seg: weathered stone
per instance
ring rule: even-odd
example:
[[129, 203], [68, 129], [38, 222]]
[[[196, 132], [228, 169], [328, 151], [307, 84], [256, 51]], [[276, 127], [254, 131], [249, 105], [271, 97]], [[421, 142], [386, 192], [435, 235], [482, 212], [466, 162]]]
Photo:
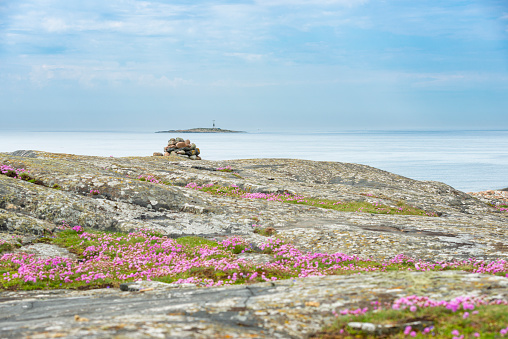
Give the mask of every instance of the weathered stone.
[[164, 152], [164, 156], [169, 156], [172, 154], [169, 152]]
[[[31, 218], [57, 225], [63, 220], [101, 229], [110, 227], [124, 230], [152, 227], [169, 233], [210, 234], [225, 229], [250, 237], [253, 230], [243, 226], [244, 215], [252, 215], [253, 211], [262, 211], [258, 224], [276, 229], [278, 237], [293, 243], [304, 251], [340, 252], [368, 257], [382, 258], [403, 253], [426, 260], [447, 260], [474, 257], [486, 259], [508, 258], [506, 231], [508, 213], [501, 213], [477, 199], [441, 183], [416, 181], [363, 165], [284, 159], [237, 160], [225, 162], [206, 161], [201, 168], [214, 168], [232, 166], [244, 179], [238, 179], [223, 172], [205, 171], [179, 164], [183, 157], [175, 157], [176, 162], [158, 161], [157, 157], [141, 158], [104, 158], [34, 152], [35, 157], [30, 158], [0, 154], [0, 162], [26, 168], [48, 185], [58, 184], [62, 189], [55, 190], [0, 175], [0, 194], [6, 202], [0, 202], [0, 208], [10, 212], [10, 217], [2, 221], [5, 230], [30, 230], [38, 234], [46, 227], [38, 228]], [[360, 200], [395, 205], [400, 201], [439, 213], [442, 217], [413, 216], [341, 212], [308, 206], [292, 205], [260, 200], [235, 200], [225, 197], [214, 197], [201, 192], [182, 188], [190, 182], [201, 184], [214, 183], [226, 186], [234, 184], [252, 192], [278, 193], [291, 192], [311, 197], [343, 201]], [[164, 211], [149, 201], [176, 201], [161, 190], [155, 199], [136, 198], [163, 187], [130, 179], [149, 173], [180, 187], [171, 188], [184, 191], [174, 197], [182, 203], [199, 199], [204, 206], [220, 206], [208, 220], [194, 220], [196, 215], [179, 214], [175, 219], [153, 215], [151, 211]], [[376, 188], [356, 185], [359, 179], [386, 185]], [[328, 184], [329, 180], [336, 177], [351, 178], [350, 183]], [[88, 196], [90, 189], [97, 189], [102, 193], [93, 199]], [[181, 209], [181, 203], [166, 207], [168, 211]], [[26, 201], [31, 196], [36, 197], [34, 202]], [[85, 209], [75, 209], [82, 202]], [[147, 219], [139, 219], [143, 213], [148, 215]]]
[[144, 281], [140, 281], [125, 283], [120, 284], [120, 291], [139, 292], [145, 292], [157, 290], [158, 291], [163, 291], [173, 289], [189, 288], [193, 288], [198, 287], [194, 284], [189, 283], [179, 284], [174, 284], [165, 283], [157, 281]]
[[176, 145], [177, 148], [181, 148], [186, 147], [186, 144], [183, 142], [178, 142]]
[[23, 157], [36, 158], [37, 156], [36, 152], [31, 150], [19, 150], [9, 153], [10, 155]]
[[163, 156], [163, 154], [159, 152], [155, 152], [154, 151], [153, 156]]
[[68, 258], [76, 260], [77, 258], [76, 254], [70, 253], [67, 249], [56, 246], [52, 244], [38, 243], [33, 244], [29, 244], [28, 246], [24, 246], [20, 249], [15, 252], [21, 252], [34, 255], [38, 258], [46, 259], [55, 257]]
[[[370, 273], [348, 276], [330, 276], [283, 280], [271, 282], [210, 288], [197, 288], [193, 285], [177, 287], [173, 284], [144, 281], [128, 284], [122, 289], [132, 292], [128, 293], [113, 288], [87, 291], [60, 290], [46, 291], [10, 291], [0, 292], [0, 325], [2, 336], [7, 338], [60, 336], [65, 337], [145, 337], [150, 333], [156, 333], [158, 337], [208, 338], [213, 337], [252, 338], [307, 338], [335, 319], [331, 311], [339, 312], [345, 309], [357, 309], [376, 301], [391, 302], [396, 299], [417, 293], [439, 300], [448, 300], [465, 295], [482, 295], [491, 300], [508, 300], [508, 284], [506, 278], [493, 276], [450, 271], [437, 272], [402, 272]], [[428, 324], [422, 321], [416, 321], [410, 325], [420, 329]], [[88, 321], [75, 321], [75, 314], [88, 319]]]
[[[252, 223], [276, 229], [278, 238], [292, 243], [302, 251], [334, 253], [339, 252], [378, 259], [389, 258], [401, 253], [422, 260], [449, 260], [473, 257], [481, 259], [508, 259], [508, 213], [502, 213], [482, 201], [442, 183], [416, 181], [364, 165], [284, 159], [265, 159], [218, 161], [204, 161], [198, 166], [190, 164], [182, 156], [166, 159], [150, 157], [104, 158], [19, 150], [18, 155], [0, 154], [0, 163], [28, 169], [33, 176], [43, 181], [46, 187], [0, 175], [0, 240], [12, 241], [12, 233], [24, 234], [20, 250], [40, 255], [60, 255], [43, 246], [30, 247], [34, 237], [29, 234], [49, 234], [65, 220], [72, 225], [80, 224], [94, 229], [129, 231], [141, 229], [153, 229], [169, 236], [196, 235], [212, 238], [240, 235], [258, 247], [266, 238], [252, 232]], [[186, 288], [178, 289], [159, 283], [128, 293], [121, 293], [116, 289], [89, 291], [0, 292], [0, 327], [4, 337], [35, 337], [58, 333], [64, 337], [144, 337], [151, 331], [165, 337], [210, 337], [217, 336], [273, 338], [307, 337], [333, 319], [332, 310], [352, 309], [381, 298], [390, 299], [415, 294], [424, 294], [446, 300], [463, 295], [486, 295], [493, 298], [507, 299], [508, 282], [507, 278], [448, 271], [448, 272], [365, 274], [358, 276], [331, 276], [209, 289]], [[211, 195], [184, 187], [192, 181], [200, 185], [211, 183], [226, 186], [236, 185], [252, 192], [291, 192], [318, 199], [378, 202], [394, 206], [400, 201], [439, 213], [443, 217], [357, 213], [322, 209], [315, 206], [292, 205], [274, 201], [239, 199]], [[240, 256], [249, 262], [266, 262], [272, 260], [270, 255], [250, 253]], [[137, 176], [151, 174], [174, 185], [169, 186], [136, 180]], [[242, 179], [213, 169], [230, 166], [240, 173]], [[74, 321], [74, 315], [78, 315], [90, 321]], [[101, 194], [89, 196], [90, 189], [98, 190]], [[56, 183], [62, 189], [51, 189]], [[489, 196], [503, 195], [493, 191]]]

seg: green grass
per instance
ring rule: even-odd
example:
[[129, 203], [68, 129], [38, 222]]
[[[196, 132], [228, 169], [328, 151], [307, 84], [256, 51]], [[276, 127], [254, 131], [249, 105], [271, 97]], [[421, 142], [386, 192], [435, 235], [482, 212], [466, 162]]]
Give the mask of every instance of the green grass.
[[305, 201], [284, 201], [288, 203], [311, 206], [347, 212], [359, 212], [377, 214], [388, 214], [411, 215], [429, 215], [429, 213], [423, 210], [404, 204], [398, 203], [396, 207], [380, 204], [372, 204], [368, 202], [360, 201], [341, 202], [334, 200], [323, 199], [305, 198]]
[[256, 233], [260, 235], [268, 237], [273, 235], [276, 234], [276, 230], [272, 227], [267, 227], [265, 228], [256, 228], [254, 229], [254, 233]]
[[[335, 200], [310, 198], [299, 196], [292, 196], [280, 195], [280, 202], [293, 204], [310, 206], [346, 212], [359, 212], [377, 214], [415, 215], [428, 216], [436, 216], [436, 214], [432, 212], [428, 212], [418, 208], [408, 205], [402, 201], [397, 202], [396, 206], [391, 206], [363, 201], [349, 201], [343, 202]], [[220, 196], [228, 196], [240, 198], [249, 192], [235, 187], [228, 187], [215, 185], [208, 187], [204, 187], [200, 189], [201, 191]]]
[[[43, 237], [36, 240], [36, 242], [41, 243], [45, 243], [57, 245], [57, 246], [68, 249], [70, 252], [76, 254], [78, 258], [82, 258], [83, 251], [89, 246], [94, 245], [94, 242], [90, 241], [86, 239], [81, 239], [76, 231], [72, 230], [64, 230], [59, 232], [53, 237]], [[91, 231], [90, 233], [100, 234], [99, 232], [95, 232]], [[111, 232], [100, 232], [103, 233], [113, 233]]]
[[[62, 283], [62, 281], [48, 281], [26, 282], [16, 278], [7, 283], [0, 278], [0, 290], [29, 290], [65, 288], [70, 289], [91, 289], [108, 287], [119, 287], [120, 283], [125, 282], [117, 279], [101, 279], [88, 283], [82, 282]], [[78, 260], [89, 260], [83, 255], [86, 248], [92, 246], [101, 246], [100, 242], [94, 239], [81, 238], [77, 231], [66, 229], [55, 234], [37, 239], [39, 243], [53, 244], [66, 249], [77, 256]], [[153, 277], [152, 280], [170, 283], [182, 279], [192, 277], [209, 279], [217, 281], [235, 273], [239, 274], [245, 274], [245, 279], [241, 278], [237, 283], [243, 283], [248, 282], [247, 278], [254, 272], [251, 267], [243, 267], [225, 272], [208, 267], [198, 267], [182, 273], [159, 277]], [[176, 243], [182, 246], [182, 251], [191, 257], [201, 257], [200, 251], [206, 248], [213, 249], [221, 246], [215, 241], [195, 236], [186, 236], [175, 239]], [[147, 241], [142, 237], [130, 237], [128, 240], [125, 233], [98, 231], [87, 229], [87, 233], [98, 236], [107, 235], [117, 239], [116, 245], [130, 245]], [[227, 249], [223, 254], [207, 255], [207, 259], [216, 259], [227, 258], [246, 250], [246, 246], [241, 243]], [[19, 265], [4, 262], [0, 267], [0, 274], [8, 272], [16, 273]], [[7, 243], [0, 245], [0, 251], [11, 252], [16, 246]], [[287, 278], [290, 276], [283, 272], [279, 274], [273, 270], [269, 273], [280, 278]], [[122, 255], [113, 249], [106, 254], [112, 258]], [[263, 271], [267, 275], [267, 270], [259, 269], [259, 277]], [[150, 233], [155, 236], [163, 236], [154, 232]], [[122, 274], [130, 272], [123, 269]], [[152, 245], [157, 241], [153, 240]]]
[[[53, 244], [67, 249], [77, 256], [78, 262], [66, 259], [54, 262], [47, 262], [39, 259], [21, 258], [21, 254], [14, 255], [17, 260], [3, 259], [0, 263], [0, 290], [35, 289], [69, 288], [74, 289], [89, 289], [108, 286], [117, 286], [122, 282], [140, 279], [144, 273], [153, 270], [158, 270], [156, 274], [151, 274], [149, 279], [170, 282], [191, 277], [198, 279], [207, 279], [213, 283], [225, 283], [240, 284], [264, 281], [263, 275], [269, 279], [283, 279], [300, 276], [309, 266], [296, 264], [306, 262], [324, 275], [348, 275], [369, 272], [405, 271], [418, 269], [413, 259], [400, 257], [384, 261], [375, 261], [346, 255], [322, 260], [322, 256], [315, 257], [311, 254], [300, 252], [290, 244], [285, 243], [277, 238], [267, 238], [266, 247], [261, 245], [262, 253], [272, 254], [275, 265], [256, 265], [239, 259], [233, 255], [253, 251], [244, 239], [237, 237], [231, 237], [219, 242], [195, 236], [187, 236], [173, 240], [154, 232], [137, 232], [129, 234], [97, 231], [86, 229], [82, 235], [71, 229], [65, 229], [52, 235], [39, 238], [38, 242]], [[457, 270], [472, 271], [476, 269], [469, 260], [442, 264], [418, 262], [423, 269], [435, 271], [446, 270]], [[104, 272], [104, 279], [94, 278], [91, 282], [78, 280], [82, 272]], [[16, 274], [26, 274], [33, 271], [39, 277], [36, 283], [29, 282]], [[19, 245], [2, 243], [0, 247], [1, 252], [9, 252]], [[505, 276], [508, 271], [494, 264], [492, 274]], [[158, 260], [159, 256], [172, 259], [163, 264]], [[267, 228], [258, 228], [261, 234], [274, 231]], [[57, 278], [47, 276], [52, 271], [62, 275]], [[26, 266], [19, 272], [21, 265]], [[235, 274], [237, 278], [229, 278]], [[102, 259], [97, 259], [100, 253]]]
[[197, 247], [206, 245], [211, 247], [215, 247], [219, 244], [215, 241], [209, 240], [201, 237], [195, 236], [184, 236], [186, 237], [181, 237], [176, 239], [176, 243], [190, 247]]
[[[8, 243], [2, 243], [4, 244], [0, 244], [0, 254], [4, 252], [9, 252], [14, 250], [16, 246], [12, 244]], [[5, 273], [4, 271], [3, 273]]]
[[381, 337], [386, 338], [412, 338], [412, 336], [404, 334], [404, 328], [402, 327], [395, 333], [379, 336], [356, 330], [351, 329], [348, 325], [349, 322], [365, 322], [382, 325], [399, 325], [415, 321], [424, 321], [429, 322], [428, 328], [430, 328], [432, 323], [434, 327], [428, 334], [424, 333], [420, 330], [415, 330], [416, 334], [415, 338], [453, 338], [452, 331], [456, 330], [466, 338], [475, 338], [474, 333], [479, 333], [481, 338], [501, 338], [500, 331], [508, 326], [508, 314], [506, 305], [482, 305], [475, 308], [478, 314], [472, 314], [472, 311], [468, 311], [469, 316], [464, 318], [464, 310], [460, 309], [456, 313], [443, 307], [418, 308], [416, 312], [412, 312], [408, 309], [402, 310], [397, 310], [387, 309], [374, 311], [370, 311], [363, 315], [339, 315], [331, 326], [326, 327], [319, 333], [312, 337], [317, 338], [377, 338]]

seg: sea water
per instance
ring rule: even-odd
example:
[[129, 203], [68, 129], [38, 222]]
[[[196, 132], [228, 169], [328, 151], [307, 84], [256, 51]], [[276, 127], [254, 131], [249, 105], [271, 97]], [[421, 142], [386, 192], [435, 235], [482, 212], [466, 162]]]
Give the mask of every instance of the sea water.
[[203, 159], [217, 160], [264, 158], [288, 158], [356, 163], [368, 165], [418, 180], [429, 180], [440, 181], [467, 192], [508, 187], [508, 131], [370, 131], [334, 132], [266, 133], [205, 134], [201, 133], [172, 134], [145, 132], [32, 132], [0, 131], [0, 152], [9, 152], [21, 149], [27, 149], [61, 153], [118, 157], [127, 156], [147, 156], [156, 151], [161, 152], [170, 137], [180, 136], [197, 144], [201, 151]]

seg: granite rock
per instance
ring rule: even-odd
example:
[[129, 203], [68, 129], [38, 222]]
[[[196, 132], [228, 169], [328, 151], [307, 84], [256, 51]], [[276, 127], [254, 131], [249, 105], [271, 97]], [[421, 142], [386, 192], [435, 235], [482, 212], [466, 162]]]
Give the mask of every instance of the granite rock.
[[[252, 224], [272, 227], [277, 233], [273, 236], [292, 243], [302, 251], [334, 253], [339, 252], [377, 259], [389, 258], [401, 253], [422, 260], [449, 260], [473, 257], [487, 260], [508, 259], [508, 213], [501, 212], [478, 197], [457, 190], [443, 183], [410, 179], [364, 165], [287, 159], [261, 159], [218, 161], [201, 161], [199, 167], [180, 157], [132, 157], [118, 158], [83, 156], [32, 151], [19, 151], [0, 155], [0, 163], [28, 169], [34, 177], [43, 181], [43, 186], [0, 175], [0, 239], [7, 241], [15, 234], [21, 235], [20, 250], [41, 255], [59, 255], [58, 249], [31, 247], [33, 237], [51, 232], [64, 221], [100, 230], [132, 231], [142, 229], [153, 229], [172, 237], [191, 235], [220, 239], [234, 235], [242, 236], [256, 246], [267, 239], [253, 232]], [[210, 289], [190, 286], [179, 288], [158, 284], [133, 286], [130, 293], [111, 288], [91, 291], [0, 291], [0, 328], [4, 337], [46, 337], [58, 335], [65, 337], [180, 337], [203, 338], [216, 336], [274, 338], [301, 338], [317, 332], [334, 318], [330, 311], [363, 306], [373, 300], [425, 293], [430, 296], [447, 300], [462, 295], [481, 295], [506, 300], [508, 293], [508, 278], [449, 271], [445, 272], [373, 274], [310, 278]], [[286, 204], [275, 201], [241, 199], [212, 195], [185, 187], [190, 182], [201, 185], [210, 183], [225, 186], [235, 185], [252, 192], [291, 192], [318, 199], [377, 202], [394, 206], [400, 201], [440, 215], [441, 217], [343, 212], [310, 206]], [[271, 257], [256, 253], [245, 255], [246, 261], [267, 262]], [[171, 185], [136, 180], [141, 175], [151, 175]], [[213, 170], [230, 165], [240, 175]], [[101, 193], [91, 196], [92, 189]]]

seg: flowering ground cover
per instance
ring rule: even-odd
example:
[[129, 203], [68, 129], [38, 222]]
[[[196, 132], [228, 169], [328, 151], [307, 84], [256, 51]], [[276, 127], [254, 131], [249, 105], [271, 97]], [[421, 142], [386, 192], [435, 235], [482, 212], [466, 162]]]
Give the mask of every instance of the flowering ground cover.
[[0, 164], [0, 174], [2, 174], [13, 178], [22, 180], [33, 183], [43, 185], [42, 181], [39, 180], [34, 178], [29, 174], [30, 172], [23, 168], [16, 168], [9, 165]]
[[[35, 289], [56, 289], [60, 288], [83, 289], [118, 287], [120, 283], [139, 280], [153, 280], [171, 283], [194, 283], [198, 286], [208, 287], [250, 283], [300, 277], [355, 274], [370, 272], [463, 270], [471, 272], [500, 275], [508, 278], [508, 262], [502, 260], [487, 262], [472, 259], [460, 261], [442, 262], [428, 262], [414, 259], [401, 255], [381, 262], [340, 253], [335, 254], [303, 252], [292, 245], [275, 238], [267, 238], [266, 242], [256, 247], [239, 237], [233, 237], [220, 241], [215, 241], [197, 237], [185, 237], [174, 239], [149, 231], [140, 231], [127, 234], [86, 230], [79, 226], [70, 227], [64, 224], [54, 236], [41, 238], [40, 242], [54, 244], [68, 249], [77, 256], [78, 260], [58, 257], [43, 259], [31, 254], [7, 251], [0, 255], [0, 290]], [[506, 304], [495, 305], [482, 299], [463, 298], [448, 302], [431, 300], [426, 297], [407, 297], [388, 304], [373, 303], [371, 308], [352, 310], [345, 309], [334, 311], [337, 316], [337, 322], [322, 333], [323, 337], [344, 337], [361, 335], [348, 328], [347, 323], [351, 321], [406, 322], [412, 319], [426, 319], [434, 322], [434, 328], [409, 330], [394, 334], [394, 338], [409, 336], [428, 336], [433, 334], [437, 337], [449, 338], [449, 332], [456, 329], [460, 332], [456, 337], [478, 332], [484, 337], [491, 332], [498, 336], [506, 326]], [[236, 255], [242, 253], [253, 253], [257, 251], [273, 256], [271, 262], [254, 264]]]
[[269, 238], [259, 247], [263, 253], [271, 254], [273, 258], [271, 262], [255, 264], [234, 255], [243, 252], [254, 252], [255, 247], [239, 237], [232, 237], [219, 242], [193, 237], [173, 239], [148, 231], [141, 231], [127, 234], [90, 231], [84, 231], [81, 226], [67, 227], [52, 237], [40, 238], [40, 242], [52, 243], [68, 249], [79, 257], [78, 261], [67, 258], [38, 258], [33, 254], [5, 252], [0, 256], [0, 289], [94, 288], [106, 286], [117, 286], [122, 282], [143, 279], [180, 283], [194, 283], [204, 286], [216, 286], [275, 280], [288, 278], [342, 274], [358, 274], [366, 272], [381, 272], [397, 270], [418, 271], [462, 270], [471, 272], [493, 274], [508, 277], [508, 262], [501, 260], [490, 262], [477, 261], [473, 259], [449, 262], [426, 262], [412, 259], [402, 255], [380, 262], [341, 253], [305, 253], [279, 239]]
[[231, 166], [227, 166], [225, 167], [219, 167], [215, 169], [216, 171], [227, 172], [233, 172], [233, 168], [232, 170]]
[[225, 196], [248, 199], [262, 199], [268, 201], [277, 201], [287, 203], [312, 206], [341, 211], [358, 212], [382, 214], [420, 215], [431, 216], [438, 216], [433, 212], [428, 212], [408, 205], [401, 201], [397, 203], [397, 206], [389, 206], [379, 203], [372, 203], [361, 201], [353, 201], [343, 202], [334, 200], [309, 198], [304, 196], [285, 193], [252, 193], [241, 189], [234, 185], [229, 187], [207, 184], [201, 186], [195, 183], [190, 183], [185, 187], [210, 193], [214, 195]]
[[[43, 181], [32, 176], [29, 171], [23, 168], [16, 168], [9, 165], [0, 164], [0, 174], [17, 179], [23, 180], [32, 183], [39, 185], [46, 186]], [[51, 188], [57, 189], [61, 189], [59, 185], [55, 184]]]
[[[21, 245], [19, 244], [8, 242], [4, 240], [0, 239], [0, 254], [3, 252], [13, 251], [16, 247], [20, 247]], [[18, 245], [20, 246], [15, 246]]]
[[[336, 320], [332, 325], [324, 328], [322, 332], [314, 337], [320, 338], [439, 338], [459, 339], [472, 338], [495, 338], [508, 337], [508, 304], [499, 300], [489, 301], [481, 298], [469, 297], [460, 297], [450, 301], [434, 300], [427, 297], [410, 296], [396, 300], [392, 303], [381, 304], [377, 302], [372, 302], [371, 307], [355, 310], [343, 310], [339, 313], [335, 312]], [[400, 325], [395, 329], [382, 335], [362, 331], [349, 324], [354, 322], [367, 323], [378, 325]]]
[[140, 175], [136, 178], [141, 181], [145, 181], [157, 184], [172, 185], [170, 182], [161, 180], [155, 176], [150, 174], [143, 174], [145, 175]]

